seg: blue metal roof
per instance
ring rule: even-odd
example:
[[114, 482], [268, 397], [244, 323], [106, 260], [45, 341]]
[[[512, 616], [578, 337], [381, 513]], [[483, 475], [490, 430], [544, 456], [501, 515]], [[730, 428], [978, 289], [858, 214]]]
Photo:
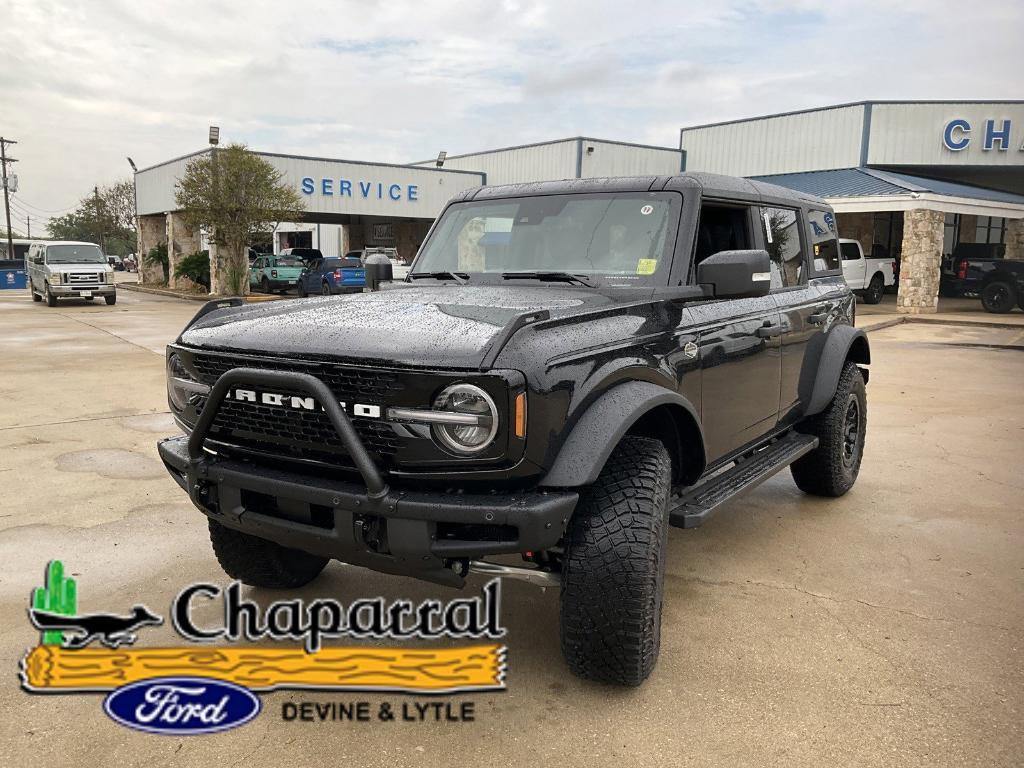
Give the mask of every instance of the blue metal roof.
[[855, 168], [815, 171], [749, 177], [755, 180], [766, 182], [826, 198], [899, 195], [922, 193], [1024, 205], [1024, 196], [965, 184], [861, 167]]

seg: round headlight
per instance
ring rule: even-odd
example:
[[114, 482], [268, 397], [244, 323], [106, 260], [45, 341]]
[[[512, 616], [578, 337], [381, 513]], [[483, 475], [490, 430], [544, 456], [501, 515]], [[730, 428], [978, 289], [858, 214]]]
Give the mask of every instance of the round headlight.
[[184, 410], [188, 404], [190, 396], [194, 394], [204, 395], [208, 393], [210, 388], [206, 385], [196, 381], [187, 370], [177, 355], [173, 354], [167, 359], [167, 387], [168, 397], [172, 405], [179, 411]]
[[493, 441], [498, 429], [498, 412], [492, 399], [482, 388], [469, 384], [456, 384], [446, 388], [436, 398], [433, 405], [434, 410], [455, 414], [463, 414], [467, 417], [464, 424], [434, 424], [433, 431], [435, 438], [445, 447], [457, 453], [468, 454], [479, 452], [485, 448]]

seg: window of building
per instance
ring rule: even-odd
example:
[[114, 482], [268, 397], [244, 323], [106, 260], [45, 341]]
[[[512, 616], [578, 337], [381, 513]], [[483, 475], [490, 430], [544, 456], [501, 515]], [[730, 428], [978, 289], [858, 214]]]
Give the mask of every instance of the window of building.
[[808, 221], [811, 231], [811, 247], [815, 272], [822, 272], [839, 269], [840, 265], [839, 247], [836, 227], [835, 216], [831, 211], [811, 210], [808, 213]]
[[1001, 217], [977, 216], [977, 228], [975, 238], [976, 243], [1000, 244], [1005, 242], [1006, 221], [1005, 218]]
[[770, 207], [761, 207], [761, 216], [764, 227], [766, 249], [771, 260], [771, 288], [776, 289], [797, 286], [806, 280], [799, 228], [799, 217], [797, 211], [791, 209]]

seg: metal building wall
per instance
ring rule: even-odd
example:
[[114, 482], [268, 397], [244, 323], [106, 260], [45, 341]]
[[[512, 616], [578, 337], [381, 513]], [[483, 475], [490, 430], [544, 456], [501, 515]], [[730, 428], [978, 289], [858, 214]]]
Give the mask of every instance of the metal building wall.
[[[364, 215], [431, 219], [436, 217], [449, 199], [462, 190], [480, 185], [484, 181], [480, 173], [460, 173], [450, 169], [398, 166], [258, 153], [284, 174], [284, 178], [294, 186], [306, 204], [309, 213]], [[136, 177], [139, 215], [144, 215], [175, 210], [174, 194], [175, 186], [193, 155], [140, 171]], [[302, 180], [305, 176], [313, 179], [313, 193], [307, 194], [302, 191]], [[341, 195], [340, 183], [343, 179], [350, 182], [351, 194]], [[398, 185], [398, 200], [391, 199], [392, 185]], [[323, 179], [330, 180], [330, 195], [325, 192]], [[409, 186], [416, 186], [415, 199], [410, 199]]]
[[[448, 157], [443, 167], [448, 168], [483, 172], [486, 176], [486, 184], [492, 185], [576, 178], [577, 140], [572, 139], [561, 141], [515, 147], [473, 154]], [[427, 161], [416, 165], [432, 165], [434, 161]]]
[[748, 176], [855, 167], [860, 166], [865, 105], [853, 105], [681, 129], [681, 147], [686, 153], [686, 170]]
[[[580, 168], [582, 178], [618, 176], [671, 175], [681, 173], [682, 155], [680, 150], [672, 148], [664, 148], [588, 139], [584, 138], [581, 145], [582, 153]], [[589, 147], [593, 147], [593, 152], [588, 152]]]
[[[1024, 165], [1024, 152], [1020, 151], [1024, 138], [1024, 102], [948, 102], [944, 103], [877, 103], [873, 105], [870, 126], [870, 138], [867, 161], [872, 165], [979, 166], [998, 167]], [[971, 127], [968, 147], [958, 151], [947, 149], [943, 143], [943, 132], [946, 125], [953, 119], [966, 119]], [[984, 149], [985, 124], [991, 119], [998, 131], [1006, 120], [1010, 121], [1010, 141], [1005, 149]], [[957, 140], [963, 137], [958, 131]]]

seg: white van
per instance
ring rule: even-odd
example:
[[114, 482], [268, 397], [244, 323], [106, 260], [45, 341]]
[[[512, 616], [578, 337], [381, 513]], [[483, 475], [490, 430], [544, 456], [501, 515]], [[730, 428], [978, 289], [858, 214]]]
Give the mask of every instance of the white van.
[[108, 305], [116, 304], [116, 290], [114, 282], [114, 272], [99, 246], [91, 243], [68, 241], [38, 241], [31, 244], [26, 260], [26, 267], [29, 274], [29, 289], [34, 301], [40, 301], [45, 298], [48, 306], [56, 307], [58, 298], [76, 297], [90, 301], [97, 296], [102, 296]]

